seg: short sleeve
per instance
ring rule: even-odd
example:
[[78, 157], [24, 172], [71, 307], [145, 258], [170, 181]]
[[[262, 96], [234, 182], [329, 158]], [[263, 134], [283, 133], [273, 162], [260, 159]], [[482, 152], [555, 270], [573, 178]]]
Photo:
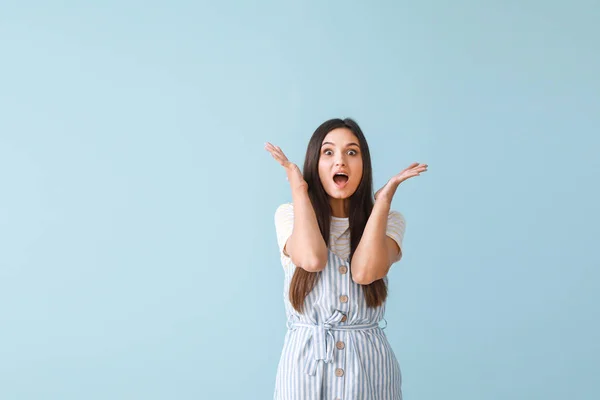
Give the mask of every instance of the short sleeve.
[[394, 240], [398, 245], [401, 250], [397, 258], [394, 262], [399, 261], [402, 255], [402, 244], [404, 236], [406, 224], [405, 218], [401, 213], [397, 211], [391, 210], [388, 215], [388, 218], [386, 235]]
[[282, 264], [284, 267], [291, 264], [291, 260], [289, 256], [284, 253], [284, 248], [287, 241], [291, 235], [293, 230], [294, 217], [293, 204], [289, 203], [284, 203], [278, 207], [275, 213], [275, 224], [277, 240]]

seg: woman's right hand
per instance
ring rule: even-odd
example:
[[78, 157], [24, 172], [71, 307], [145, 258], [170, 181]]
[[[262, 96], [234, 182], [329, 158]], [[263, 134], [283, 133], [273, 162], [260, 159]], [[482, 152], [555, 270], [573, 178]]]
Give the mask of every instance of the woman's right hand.
[[288, 159], [280, 148], [271, 144], [268, 141], [265, 145], [265, 150], [267, 150], [277, 162], [285, 168], [287, 176], [287, 179], [292, 187], [292, 189], [299, 188], [308, 188], [308, 184], [304, 179], [302, 174], [298, 166], [290, 161]]

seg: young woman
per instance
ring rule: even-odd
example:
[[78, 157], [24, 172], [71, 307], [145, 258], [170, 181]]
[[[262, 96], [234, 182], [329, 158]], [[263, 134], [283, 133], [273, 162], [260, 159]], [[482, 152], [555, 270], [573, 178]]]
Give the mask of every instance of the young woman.
[[296, 165], [290, 162], [279, 147], [266, 142], [265, 149], [285, 168], [292, 193], [292, 203], [280, 204], [275, 213], [275, 224], [281, 260], [285, 274], [284, 297], [288, 328], [277, 372], [274, 398], [278, 400], [305, 400], [328, 399], [370, 400], [401, 399], [401, 373], [399, 364], [380, 324], [384, 316], [387, 293], [387, 274], [392, 264], [401, 259], [405, 220], [399, 212], [391, 210], [391, 202], [400, 183], [427, 170], [427, 164], [414, 163], [394, 177], [373, 196], [371, 160], [367, 142], [359, 126], [351, 119], [332, 119], [319, 126], [310, 139], [302, 173]]

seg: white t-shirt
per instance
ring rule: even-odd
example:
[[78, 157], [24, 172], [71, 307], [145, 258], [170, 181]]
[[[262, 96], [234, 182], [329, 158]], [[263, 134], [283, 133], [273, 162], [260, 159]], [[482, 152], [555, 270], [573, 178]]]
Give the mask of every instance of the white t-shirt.
[[[275, 223], [278, 243], [282, 265], [287, 268], [291, 263], [291, 258], [284, 254], [283, 249], [288, 239], [292, 233], [294, 220], [293, 203], [284, 203], [278, 207], [275, 213]], [[350, 239], [349, 218], [340, 218], [331, 216], [329, 249], [344, 260], [348, 259], [351, 250]], [[401, 250], [406, 224], [404, 216], [399, 211], [390, 210], [387, 223], [386, 235], [393, 239], [398, 245]], [[400, 257], [394, 261], [395, 262], [399, 261]]]

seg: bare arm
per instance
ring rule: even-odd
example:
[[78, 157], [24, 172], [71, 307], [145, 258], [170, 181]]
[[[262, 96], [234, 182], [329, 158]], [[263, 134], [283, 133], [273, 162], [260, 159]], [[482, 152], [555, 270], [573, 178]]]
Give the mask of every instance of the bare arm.
[[394, 261], [398, 259], [400, 249], [395, 241], [386, 235], [388, 215], [390, 210], [391, 204], [384, 201], [377, 201], [368, 220], [358, 246], [354, 254], [351, 262], [352, 278], [358, 284], [366, 285], [385, 277]]
[[375, 204], [357, 248], [353, 256], [351, 266], [353, 280], [359, 284], [366, 285], [386, 276], [392, 264], [401, 257], [401, 250], [393, 239], [387, 236], [387, 222], [392, 200], [396, 190], [400, 183], [423, 172], [427, 171], [427, 164], [414, 163], [394, 177], [382, 188], [375, 195]]
[[315, 212], [308, 194], [308, 185], [304, 179], [298, 167], [289, 161], [279, 147], [267, 143], [264, 148], [270, 152], [275, 159], [286, 169], [287, 178], [291, 187], [294, 212], [294, 223], [292, 233], [284, 246], [283, 250], [285, 254], [289, 255], [294, 265], [311, 272], [315, 272], [323, 270], [326, 266], [328, 253], [326, 245], [319, 228]]
[[319, 228], [315, 212], [308, 195], [308, 189], [301, 186], [293, 189], [292, 194], [294, 209], [294, 225], [292, 233], [284, 249], [290, 256], [294, 264], [308, 271], [313, 272], [321, 271], [325, 268], [327, 261], [327, 248]]

